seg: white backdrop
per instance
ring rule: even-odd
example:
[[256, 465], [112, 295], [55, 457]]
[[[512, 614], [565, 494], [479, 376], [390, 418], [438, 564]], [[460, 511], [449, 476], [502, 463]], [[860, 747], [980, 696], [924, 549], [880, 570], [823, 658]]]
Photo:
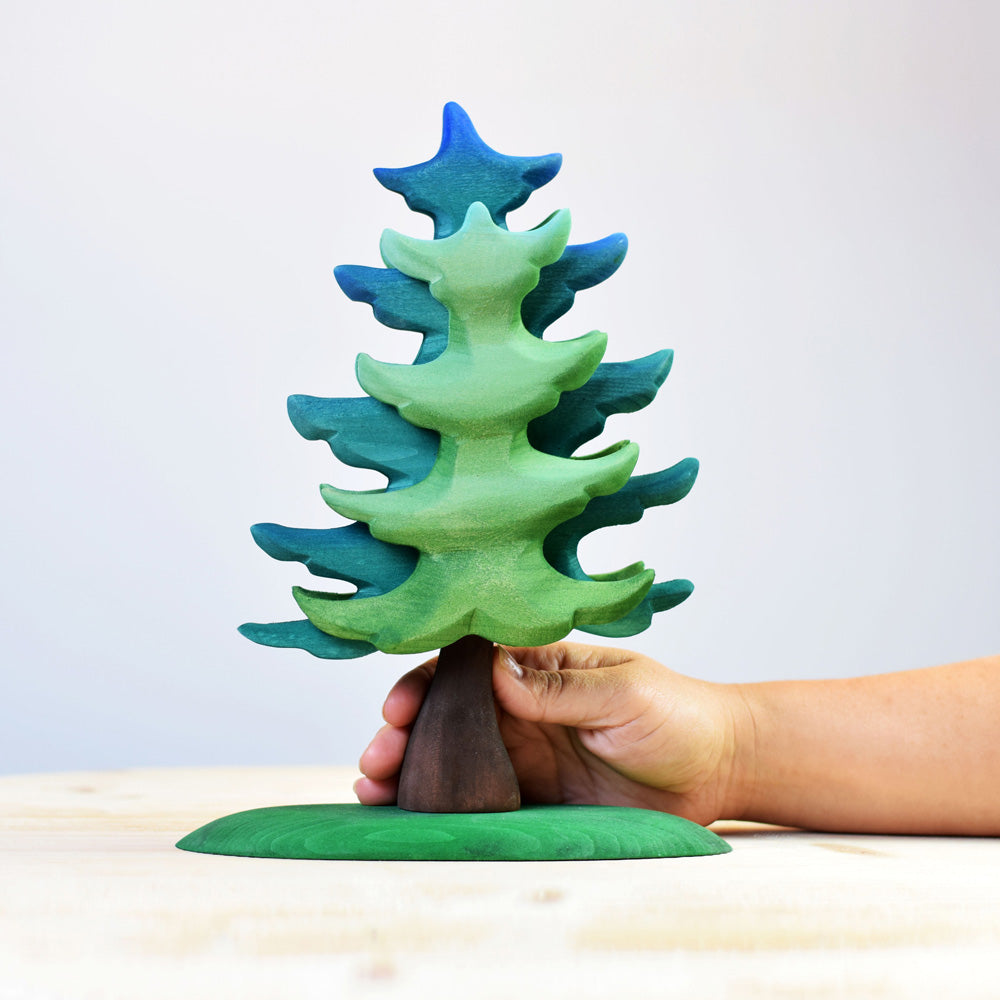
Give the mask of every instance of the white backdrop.
[[336, 263], [376, 264], [383, 227], [429, 237], [429, 222], [375, 182], [369, 168], [413, 164], [437, 151], [442, 104], [459, 100], [488, 143], [504, 153], [564, 153], [563, 171], [510, 220], [525, 229], [559, 206], [573, 209], [575, 243], [626, 231], [630, 255], [616, 277], [580, 297], [553, 333], [610, 332], [609, 361], [674, 347], [675, 370], [648, 411], [611, 420], [608, 437], [638, 440], [645, 472], [694, 454], [703, 469], [688, 499], [590, 539], [586, 565], [596, 572], [642, 558], [663, 576], [692, 578], [696, 594], [629, 643], [690, 674], [721, 681], [830, 676], [913, 667], [1000, 651], [1000, 397], [999, 7], [991, 2], [758, 3], [448, 2], [15, 2], [4, 4], [2, 37], [3, 484], [0, 771], [197, 763], [353, 762], [376, 727], [384, 690], [419, 657], [376, 656], [340, 663], [253, 645], [236, 634], [238, 623], [296, 617], [288, 588], [311, 580], [300, 566], [272, 561], [249, 538], [255, 520], [316, 527], [336, 523], [318, 495], [318, 483], [373, 484], [294, 432], [283, 411], [287, 394], [355, 395], [354, 354], [409, 361], [417, 336], [387, 330], [339, 292], [330, 273]]

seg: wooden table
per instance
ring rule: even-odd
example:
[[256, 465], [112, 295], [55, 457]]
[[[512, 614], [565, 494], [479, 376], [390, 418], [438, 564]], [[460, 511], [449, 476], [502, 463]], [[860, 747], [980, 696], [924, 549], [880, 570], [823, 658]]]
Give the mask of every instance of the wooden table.
[[864, 837], [793, 831], [743, 824], [719, 824], [734, 852], [709, 858], [602, 862], [450, 863], [307, 862], [216, 857], [179, 852], [172, 845], [182, 834], [223, 813], [262, 805], [349, 800], [353, 772], [344, 767], [140, 770], [0, 777], [0, 1000], [197, 1000], [298, 1000], [409, 996], [490, 998], [794, 997], [1000, 998], [1000, 841], [989, 839]]

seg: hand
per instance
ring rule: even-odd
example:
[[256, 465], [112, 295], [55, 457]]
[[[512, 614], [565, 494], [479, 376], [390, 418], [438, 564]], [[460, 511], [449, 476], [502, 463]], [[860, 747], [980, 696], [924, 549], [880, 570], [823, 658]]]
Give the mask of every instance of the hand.
[[[494, 650], [493, 681], [501, 732], [519, 780], [523, 801], [622, 805], [662, 810], [705, 824], [740, 814], [744, 776], [737, 750], [745, 745], [738, 732], [752, 726], [738, 687], [702, 682], [673, 672], [649, 658], [623, 650], [559, 642], [545, 647]], [[363, 805], [393, 804], [408, 736], [436, 667], [433, 659], [405, 675], [389, 692], [382, 711], [386, 722], [360, 759], [361, 777], [354, 788]]]

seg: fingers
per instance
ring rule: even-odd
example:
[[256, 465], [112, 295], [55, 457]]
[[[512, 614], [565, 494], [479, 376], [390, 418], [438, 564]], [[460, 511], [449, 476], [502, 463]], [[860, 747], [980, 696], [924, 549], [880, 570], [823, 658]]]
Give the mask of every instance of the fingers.
[[[570, 643], [557, 643], [546, 647], [506, 649], [498, 646], [494, 652], [493, 681], [497, 703], [501, 710], [524, 721], [546, 723], [591, 730], [600, 730], [621, 725], [635, 718], [646, 707], [638, 693], [644, 685], [636, 683], [644, 672], [642, 658], [625, 650]], [[360, 766], [363, 776], [354, 784], [358, 800], [366, 805], [387, 805], [396, 801], [399, 774], [409, 737], [409, 729], [415, 721], [434, 674], [437, 660], [431, 660], [405, 674], [391, 689], [382, 708], [385, 722], [361, 757]]]
[[363, 776], [355, 782], [354, 790], [362, 805], [387, 805], [395, 803], [398, 789], [398, 777], [409, 736], [409, 727], [416, 718], [433, 676], [437, 660], [432, 660], [408, 672], [391, 688], [383, 706], [383, 715], [387, 724], [378, 731], [362, 755], [359, 764]]
[[[513, 647], [510, 651], [516, 660], [531, 669], [544, 671], [587, 670], [622, 665], [634, 659], [635, 654], [625, 650], [582, 644], [561, 642], [542, 647]], [[410, 726], [415, 720], [434, 674], [436, 663], [436, 657], [410, 671], [397, 682], [387, 695], [383, 708], [383, 717], [389, 724], [400, 728]]]
[[[636, 702], [635, 687], [629, 682], [634, 673], [627, 664], [616, 663], [617, 656], [603, 656], [608, 652], [615, 654], [620, 651], [602, 651], [595, 656], [577, 655], [578, 650], [547, 647], [536, 650], [507, 650], [499, 646], [494, 657], [494, 689], [497, 700], [506, 712], [521, 719], [589, 729], [620, 725], [632, 718], [640, 709]], [[585, 652], [599, 648], [583, 646]], [[511, 652], [519, 653], [522, 659], [514, 657]], [[536, 668], [533, 664], [547, 664]]]
[[621, 665], [635, 658], [635, 654], [627, 650], [567, 642], [559, 642], [539, 647], [506, 647], [516, 661], [526, 666], [539, 670], [590, 669]]
[[391, 805], [396, 802], [398, 787], [398, 781], [394, 779], [385, 781], [378, 781], [365, 777], [360, 777], [354, 784], [354, 791], [360, 803], [366, 806], [378, 806]]
[[388, 694], [383, 706], [383, 719], [392, 726], [401, 727], [410, 726], [415, 720], [431, 682], [436, 665], [436, 658], [423, 664], [404, 675], [393, 687]]
[[403, 759], [409, 735], [407, 730], [388, 725], [380, 729], [362, 755], [358, 766], [366, 777], [376, 780], [385, 780], [393, 777], [398, 773]]
[[387, 724], [380, 729], [362, 755], [359, 764], [363, 776], [354, 783], [354, 791], [360, 803], [367, 806], [390, 805], [396, 803], [399, 774], [408, 738], [408, 731]]

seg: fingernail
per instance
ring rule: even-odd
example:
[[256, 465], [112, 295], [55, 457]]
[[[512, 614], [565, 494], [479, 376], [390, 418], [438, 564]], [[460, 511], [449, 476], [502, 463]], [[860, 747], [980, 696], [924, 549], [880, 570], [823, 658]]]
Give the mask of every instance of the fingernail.
[[524, 671], [522, 667], [505, 647], [499, 646], [499, 657], [501, 666], [516, 679], [522, 679], [524, 675]]

